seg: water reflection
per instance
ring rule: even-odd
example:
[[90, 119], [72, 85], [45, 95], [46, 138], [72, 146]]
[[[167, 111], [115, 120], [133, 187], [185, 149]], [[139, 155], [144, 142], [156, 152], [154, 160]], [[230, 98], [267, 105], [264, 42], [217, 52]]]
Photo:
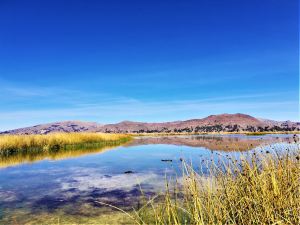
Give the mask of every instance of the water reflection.
[[[256, 136], [234, 135], [195, 135], [193, 136], [172, 136], [150, 137], [137, 137], [137, 138], [125, 145], [128, 147], [146, 145], [156, 145], [160, 144], [195, 147], [202, 147], [214, 151], [247, 151], [260, 146], [268, 145], [272, 143], [293, 142], [293, 135], [272, 135]], [[23, 154], [19, 154], [4, 156], [0, 157], [0, 168], [2, 168], [27, 163], [31, 163], [47, 159], [50, 160], [59, 160], [83, 156], [89, 154], [101, 153], [115, 148], [117, 146], [100, 146], [102, 147], [87, 149], [79, 149], [48, 152], [39, 152], [37, 153], [31, 152]]]
[[194, 136], [174, 136], [152, 137], [145, 137], [137, 138], [126, 146], [150, 145], [157, 144], [163, 144], [183, 146], [198, 147], [203, 147], [210, 150], [215, 151], [246, 151], [250, 150], [259, 146], [263, 146], [268, 145], [272, 143], [290, 142], [294, 141], [294, 135], [271, 135], [257, 136], [235, 135], [196, 135]]
[[0, 168], [4, 168], [6, 167], [18, 165], [20, 164], [33, 163], [37, 161], [46, 160], [44, 159], [51, 160], [61, 160], [70, 158], [74, 158], [82, 156], [89, 154], [95, 154], [102, 153], [111, 149], [113, 149], [117, 146], [101, 146], [103, 147], [99, 147], [96, 149], [73, 149], [57, 151], [47, 152], [49, 151], [33, 153], [35, 152], [29, 152], [22, 154], [17, 154], [4, 156], [0, 156]]
[[[70, 223], [78, 223], [82, 218], [99, 216], [112, 210], [108, 207], [105, 207], [98, 202], [103, 202], [127, 209], [139, 206], [140, 188], [147, 195], [152, 195], [164, 189], [165, 183], [165, 175], [170, 176], [180, 172], [181, 159], [190, 160], [196, 165], [200, 165], [203, 159], [218, 159], [219, 154], [234, 156], [241, 154], [246, 154], [248, 149], [270, 149], [274, 148], [283, 149], [288, 145], [293, 145], [294, 141], [293, 135], [270, 135], [260, 136], [228, 135], [224, 136], [216, 135], [184, 136], [150, 137], [138, 138], [125, 146], [113, 148], [86, 149], [48, 153], [36, 155], [18, 155], [0, 159], [0, 217], [0, 224], [23, 224], [27, 222], [38, 221], [46, 224], [45, 220], [58, 224], [57, 220], [52, 220], [56, 218], [73, 218]], [[162, 159], [172, 160], [163, 163]], [[132, 171], [130, 175], [123, 172]]]

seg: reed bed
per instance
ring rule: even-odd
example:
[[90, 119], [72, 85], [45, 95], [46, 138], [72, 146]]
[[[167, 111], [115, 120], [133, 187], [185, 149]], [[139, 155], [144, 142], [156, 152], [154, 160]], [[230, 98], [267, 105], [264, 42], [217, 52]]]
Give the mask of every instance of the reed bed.
[[124, 143], [131, 139], [131, 135], [119, 134], [114, 134], [92, 133], [52, 133], [54, 134], [40, 135], [4, 135], [0, 136], [0, 155], [8, 155], [12, 154], [33, 152], [46, 151], [54, 151], [72, 149], [77, 149], [89, 147], [90, 148], [114, 145]]
[[209, 166], [209, 174], [205, 175], [195, 171], [191, 166], [183, 162], [183, 179], [179, 186], [180, 180], [174, 185], [167, 184], [166, 191], [163, 195], [163, 200], [155, 201], [159, 196], [149, 200], [142, 209], [135, 211], [132, 215], [133, 221], [137, 224], [201, 224], [247, 224], [300, 224], [300, 164], [299, 160], [300, 154], [299, 146], [297, 150], [269, 153], [260, 154], [254, 153], [248, 158], [243, 158], [235, 160], [229, 158], [218, 163], [211, 162]]

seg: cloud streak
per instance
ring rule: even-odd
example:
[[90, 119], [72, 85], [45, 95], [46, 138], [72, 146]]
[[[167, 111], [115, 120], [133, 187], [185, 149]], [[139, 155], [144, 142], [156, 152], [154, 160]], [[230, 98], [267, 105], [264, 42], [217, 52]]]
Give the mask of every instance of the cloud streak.
[[[260, 117], [281, 120], [293, 119], [296, 120], [299, 112], [297, 99], [289, 98], [295, 94], [293, 91], [283, 92], [248, 93], [219, 96], [188, 98], [173, 100], [172, 96], [168, 99], [157, 99], [153, 100], [141, 99], [128, 96], [120, 96], [98, 91], [91, 91], [87, 92], [75, 89], [54, 87], [28, 86], [23, 87], [0, 80], [5, 85], [0, 91], [0, 131], [49, 122], [67, 120], [73, 120], [94, 121], [102, 123], [113, 123], [125, 120], [156, 122], [191, 119], [192, 118], [201, 118], [211, 114], [228, 113], [245, 113]], [[285, 113], [283, 118], [282, 113], [283, 109]]]
[[[0, 120], [2, 125], [8, 122], [7, 125], [11, 122], [12, 128], [17, 127], [16, 121], [20, 124], [25, 121], [36, 121], [36, 123], [64, 120], [90, 120], [104, 123], [117, 122], [122, 120], [155, 121], [161, 121], [178, 120], [204, 117], [214, 112], [214, 114], [223, 113], [234, 113], [238, 112], [245, 113], [252, 113], [256, 116], [263, 117], [269, 113], [274, 113], [278, 112], [278, 116], [284, 107], [286, 115], [292, 114], [297, 111], [297, 101], [260, 101], [249, 95], [244, 96], [236, 97], [213, 98], [215, 99], [170, 101], [156, 102], [148, 102], [123, 98], [114, 100], [110, 102], [107, 101], [103, 102], [88, 104], [83, 103], [63, 108], [56, 108], [29, 110], [20, 110], [4, 112], [0, 112]], [[258, 94], [255, 98], [259, 98]], [[261, 114], [257, 113], [261, 110]], [[277, 118], [281, 120], [285, 118]], [[5, 129], [4, 125], [1, 129]]]

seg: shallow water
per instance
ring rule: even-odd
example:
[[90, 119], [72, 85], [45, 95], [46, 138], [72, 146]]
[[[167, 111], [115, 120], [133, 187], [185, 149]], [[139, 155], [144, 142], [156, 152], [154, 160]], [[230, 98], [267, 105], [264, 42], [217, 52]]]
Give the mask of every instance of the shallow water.
[[147, 196], [163, 190], [165, 183], [165, 176], [169, 177], [176, 174], [180, 178], [180, 170], [181, 160], [192, 162], [196, 169], [207, 159], [218, 160], [221, 155], [238, 156], [254, 150], [261, 151], [271, 150], [274, 148], [283, 150], [288, 146], [295, 146], [293, 135], [269, 135], [257, 136], [235, 135], [200, 135], [198, 136], [175, 136], [153, 137], [139, 137], [124, 146], [117, 147], [112, 149], [78, 150], [42, 156], [17, 156], [0, 160], [0, 208], [0, 224], [22, 224], [36, 220], [38, 216], [47, 216], [47, 218], [64, 216], [71, 217], [91, 217], [105, 213], [111, 208], [102, 206], [99, 202], [105, 202], [123, 208], [139, 207], [139, 203], [140, 188]]

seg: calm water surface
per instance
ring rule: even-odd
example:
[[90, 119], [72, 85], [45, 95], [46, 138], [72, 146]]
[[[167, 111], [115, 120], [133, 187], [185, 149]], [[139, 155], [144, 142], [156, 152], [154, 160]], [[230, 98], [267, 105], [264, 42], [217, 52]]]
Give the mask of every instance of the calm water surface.
[[[210, 159], [217, 160], [222, 155], [238, 156], [253, 150], [262, 151], [277, 149], [284, 150], [288, 146], [292, 148], [296, 146], [293, 135], [271, 135], [257, 136], [235, 135], [206, 135], [204, 136], [176, 136], [154, 137], [143, 137], [137, 138], [125, 146], [117, 147], [112, 149], [80, 150], [43, 156], [18, 156], [4, 159], [0, 159], [0, 224], [22, 224], [31, 220], [34, 215], [54, 215], [58, 213], [70, 216], [92, 216], [98, 213], [105, 213], [106, 208], [100, 205], [99, 201], [109, 203], [121, 207], [138, 207], [139, 202], [140, 188], [147, 194], [153, 194], [164, 189], [165, 176], [180, 175], [181, 159], [192, 161], [196, 168], [201, 164], [203, 160]], [[124, 173], [129, 171], [133, 173]], [[161, 160], [168, 160], [167, 162]]]

